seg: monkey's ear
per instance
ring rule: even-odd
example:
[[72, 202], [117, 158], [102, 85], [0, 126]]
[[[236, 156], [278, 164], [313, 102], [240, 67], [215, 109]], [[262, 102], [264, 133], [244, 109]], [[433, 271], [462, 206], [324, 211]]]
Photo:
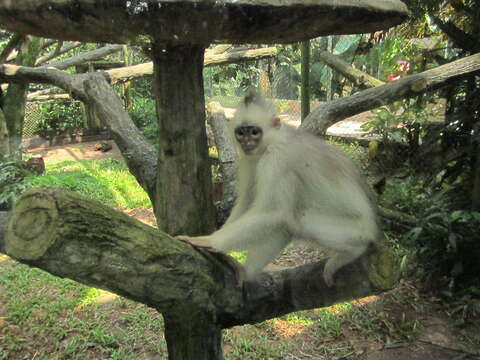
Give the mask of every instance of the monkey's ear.
[[279, 117], [273, 117], [271, 123], [273, 128], [277, 128], [280, 127], [281, 123], [281, 121]]

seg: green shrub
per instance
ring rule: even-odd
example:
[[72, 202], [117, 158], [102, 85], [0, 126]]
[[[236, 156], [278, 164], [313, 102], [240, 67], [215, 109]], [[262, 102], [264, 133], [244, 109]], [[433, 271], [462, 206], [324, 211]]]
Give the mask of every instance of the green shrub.
[[59, 132], [69, 128], [78, 128], [83, 126], [83, 119], [80, 104], [79, 102], [69, 101], [57, 101], [53, 102], [46, 102], [39, 105], [42, 120], [39, 124], [37, 132], [41, 134], [49, 131]]

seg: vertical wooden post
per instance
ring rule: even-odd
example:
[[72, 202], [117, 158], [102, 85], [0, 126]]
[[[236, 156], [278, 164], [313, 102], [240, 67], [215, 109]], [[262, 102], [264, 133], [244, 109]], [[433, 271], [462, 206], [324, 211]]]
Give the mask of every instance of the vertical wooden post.
[[175, 235], [179, 234], [198, 235], [210, 233], [214, 228], [214, 209], [212, 197], [211, 173], [205, 124], [205, 104], [203, 86], [203, 64], [205, 47], [201, 45], [169, 45], [153, 42], [152, 49], [152, 58], [154, 65], [154, 73], [153, 84], [155, 93], [159, 133], [157, 192], [155, 203], [155, 214], [160, 228], [170, 234]]
[[301, 118], [302, 122], [310, 112], [310, 83], [309, 79], [310, 71], [310, 40], [306, 40], [301, 43]]

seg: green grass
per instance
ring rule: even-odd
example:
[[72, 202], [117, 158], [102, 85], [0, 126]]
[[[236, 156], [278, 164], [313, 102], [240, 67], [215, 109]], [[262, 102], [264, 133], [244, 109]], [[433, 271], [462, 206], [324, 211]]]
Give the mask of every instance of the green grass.
[[163, 331], [163, 319], [160, 314], [145, 306], [113, 295], [105, 291], [88, 287], [67, 279], [61, 279], [38, 269], [33, 269], [10, 260], [5, 256], [0, 256], [0, 360], [31, 358], [32, 354], [38, 353], [36, 359], [52, 360], [75, 359], [136, 359], [139, 351], [133, 347], [138, 341], [142, 341], [142, 352], [166, 354], [165, 342], [157, 335]]
[[60, 187], [79, 192], [87, 198], [94, 199], [113, 207], [124, 209], [128, 209], [140, 207], [151, 207], [151, 203], [145, 191], [141, 188], [136, 180], [130, 173], [124, 163], [114, 159], [103, 159], [101, 160], [63, 161], [51, 164], [47, 164], [47, 172], [41, 176], [33, 176], [26, 178], [26, 182], [29, 186], [50, 187]]

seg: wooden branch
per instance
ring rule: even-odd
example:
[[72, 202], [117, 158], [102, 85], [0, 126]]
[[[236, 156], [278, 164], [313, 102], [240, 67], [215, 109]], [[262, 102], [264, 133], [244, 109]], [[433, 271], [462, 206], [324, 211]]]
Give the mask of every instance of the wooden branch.
[[[168, 313], [180, 308], [191, 306], [211, 315], [215, 322], [222, 328], [261, 321], [294, 311], [326, 306], [336, 303], [377, 293], [393, 287], [397, 279], [396, 265], [388, 248], [380, 244], [359, 260], [336, 273], [335, 287], [327, 288], [321, 276], [325, 261], [271, 273], [262, 273], [258, 280], [244, 283], [243, 289], [237, 285], [233, 263], [227, 256], [200, 250], [95, 201], [85, 199], [73, 192], [59, 189], [43, 189], [32, 189], [21, 196], [11, 213], [5, 238], [0, 237], [0, 250], [19, 261], [45, 270], [57, 276], [70, 278], [88, 285], [103, 288]], [[0, 234], [4, 234], [5, 214], [0, 214]]]
[[96, 60], [104, 57], [110, 54], [117, 52], [121, 50], [123, 45], [109, 45], [104, 47], [87, 52], [71, 57], [67, 59], [47, 64], [42, 67], [52, 67], [60, 70], [64, 70], [71, 67], [84, 63], [88, 61]]
[[[1, 63], [6, 62], [13, 62], [13, 60], [15, 60], [18, 55], [18, 51], [14, 49], [15, 50], [11, 51], [6, 60], [1, 61]], [[44, 39], [44, 41], [41, 47], [43, 48], [41, 49], [45, 49], [54, 44], [57, 42], [58, 42], [58, 40], [48, 39]]]
[[9, 40], [2, 50], [1, 54], [0, 55], [0, 63], [3, 63], [7, 61], [7, 60], [10, 56], [12, 52], [21, 42], [23, 38], [23, 36], [19, 34], [15, 33]]
[[79, 42], [70, 42], [66, 44], [65, 44], [59, 49], [57, 49], [52, 52], [51, 53], [44, 56], [38, 58], [35, 64], [35, 66], [39, 66], [67, 52], [79, 47], [85, 43]]
[[221, 208], [232, 208], [235, 197], [235, 183], [237, 163], [238, 157], [228, 129], [228, 120], [223, 107], [217, 102], [212, 102], [207, 105], [207, 121], [210, 125], [214, 134], [215, 142], [219, 157], [219, 160], [223, 176], [223, 200], [225, 203]]
[[[204, 66], [212, 66], [221, 65], [243, 61], [254, 60], [276, 56], [277, 50], [274, 46], [267, 48], [243, 50], [235, 50], [230, 52], [217, 54], [213, 52], [205, 54]], [[128, 81], [140, 77], [153, 75], [153, 63], [149, 62], [126, 67], [122, 67], [108, 70], [103, 73], [112, 85], [121, 81]], [[101, 57], [105, 56], [105, 51], [100, 52], [96, 49], [94, 54], [90, 52], [55, 63], [48, 64], [40, 68], [50, 67], [54, 67], [58, 69], [63, 69], [80, 64], [85, 61], [90, 61], [97, 57]], [[27, 77], [32, 76], [35, 78], [30, 82], [51, 83], [46, 76], [39, 78], [39, 74], [30, 72], [23, 71], [22, 79], [18, 78], [14, 81], [27, 81]], [[106, 51], [113, 51], [118, 45], [102, 48]], [[2, 75], [0, 72], [0, 79]]]
[[212, 66], [223, 65], [245, 61], [259, 60], [266, 58], [275, 57], [277, 54], [277, 49], [274, 47], [266, 47], [268, 48], [246, 49], [234, 49], [230, 51], [224, 53], [216, 54], [211, 54], [207, 52], [205, 55], [204, 64], [205, 67]]
[[349, 64], [337, 56], [332, 54], [327, 51], [322, 51], [320, 54], [320, 59], [326, 63], [329, 66], [333, 68], [354, 83], [359, 86], [363, 85], [367, 87], [373, 87], [378, 86], [386, 84], [385, 83], [370, 75], [353, 67]]
[[46, 89], [39, 90], [32, 92], [27, 95], [27, 100], [30, 101], [36, 100], [39, 97], [53, 95], [59, 95], [60, 93], [58, 88], [54, 87], [49, 87], [51, 88], [44, 88]]
[[381, 241], [358, 260], [346, 266], [338, 271], [335, 276], [335, 285], [331, 287], [326, 286], [321, 275], [323, 271], [326, 260], [301, 266], [273, 272], [263, 272], [258, 280], [246, 283], [244, 289], [244, 302], [242, 311], [232, 314], [228, 314], [231, 318], [221, 319], [223, 327], [259, 322], [293, 312], [308, 309], [330, 306], [337, 303], [380, 293], [393, 288], [399, 279], [399, 265], [393, 254], [390, 246]]
[[142, 133], [134, 124], [125, 110], [122, 101], [107, 82], [103, 73], [69, 74], [59, 70], [41, 67], [35, 68], [3, 64], [0, 68], [0, 82], [35, 82], [52, 84], [65, 90], [75, 98], [94, 105], [97, 112], [104, 123], [109, 126], [116, 142], [119, 147], [130, 170], [134, 175], [139, 183], [154, 200], [157, 163], [157, 156], [155, 148], [146, 141]]
[[85, 199], [76, 193], [60, 189], [38, 189], [30, 189], [20, 197], [11, 213], [4, 241], [4, 247], [7, 254], [20, 262], [41, 268], [57, 276], [71, 278], [84, 284], [109, 290], [133, 300], [144, 303], [161, 311], [168, 311], [179, 303], [192, 304], [203, 310], [209, 310], [217, 306], [219, 286], [238, 297], [240, 290], [236, 288], [235, 275], [234, 271], [226, 266], [219, 256], [197, 250], [188, 244], [173, 238], [122, 213], [95, 201]]
[[54, 85], [68, 92], [73, 97], [83, 101], [87, 100], [83, 85], [83, 81], [87, 79], [89, 75], [81, 74], [72, 75], [56, 69], [41, 67], [37, 68], [20, 66], [7, 64], [0, 64], [0, 82], [11, 83], [38, 83]]
[[459, 28], [453, 23], [450, 21], [444, 22], [438, 17], [432, 13], [429, 13], [430, 17], [432, 18], [434, 23], [452, 40], [455, 46], [467, 51], [472, 52], [476, 52], [480, 51], [480, 43], [475, 36], [470, 35]]
[[67, 100], [72, 99], [70, 95], [65, 93], [63, 94], [55, 94], [45, 95], [27, 96], [27, 100], [30, 101], [40, 101], [59, 100]]
[[[204, 59], [204, 66], [213, 66], [222, 65], [244, 61], [255, 60], [276, 56], [278, 50], [274, 47], [268, 47], [270, 48], [265, 48], [246, 50], [233, 50], [228, 52], [217, 54], [213, 52], [206, 52]], [[153, 75], [153, 62], [148, 62], [127, 67], [122, 67], [117, 69], [113, 69], [105, 71], [111, 84], [114, 84], [120, 81], [129, 81], [136, 78]]]
[[217, 54], [221, 54], [227, 51], [232, 48], [232, 45], [230, 44], [221, 44], [211, 48], [210, 48], [206, 50], [206, 54], [210, 54], [212, 55]]
[[[95, 202], [82, 199], [77, 195], [61, 190], [31, 190], [21, 197], [13, 211], [4, 247], [9, 255], [31, 265], [39, 267], [59, 276], [65, 276], [94, 286], [98, 286], [171, 313], [173, 304], [180, 307], [193, 305], [213, 314], [212, 318], [222, 327], [251, 323], [299, 310], [323, 306], [383, 291], [392, 287], [397, 279], [397, 266], [388, 248], [381, 243], [362, 258], [337, 272], [335, 288], [328, 288], [321, 278], [325, 261], [263, 275], [258, 280], [246, 283], [243, 289], [237, 289], [235, 276], [224, 257], [193, 249], [127, 217]], [[59, 86], [92, 103], [114, 132], [121, 134], [120, 144], [126, 151], [126, 159], [141, 160], [140, 167], [128, 164], [139, 181], [152, 177], [148, 171], [154, 168], [155, 152], [147, 147], [143, 152], [138, 144], [144, 140], [135, 134], [119, 98], [111, 95], [112, 90], [101, 73], [72, 75], [53, 69], [27, 68], [3, 64], [0, 68], [0, 80], [9, 82], [14, 81], [46, 82]], [[205, 261], [196, 257], [197, 252], [206, 257]]]
[[346, 118], [371, 109], [402, 99], [417, 96], [423, 92], [435, 90], [469, 74], [480, 70], [480, 54], [476, 54], [426, 71], [418, 74], [411, 75], [390, 83], [361, 91], [351, 96], [334, 100], [326, 103], [314, 109], [311, 113], [304, 121], [300, 127], [305, 130], [320, 135], [324, 135], [327, 129], [333, 124]]
[[88, 75], [88, 80], [84, 82], [84, 86], [87, 97], [87, 101], [95, 107], [95, 110], [102, 121], [109, 126], [116, 144], [119, 148], [130, 170], [140, 184], [145, 189], [153, 203], [155, 198], [158, 161], [157, 150], [152, 145], [148, 143], [140, 130], [135, 126], [128, 113], [124, 108], [122, 100], [108, 83], [101, 73], [92, 73]]

